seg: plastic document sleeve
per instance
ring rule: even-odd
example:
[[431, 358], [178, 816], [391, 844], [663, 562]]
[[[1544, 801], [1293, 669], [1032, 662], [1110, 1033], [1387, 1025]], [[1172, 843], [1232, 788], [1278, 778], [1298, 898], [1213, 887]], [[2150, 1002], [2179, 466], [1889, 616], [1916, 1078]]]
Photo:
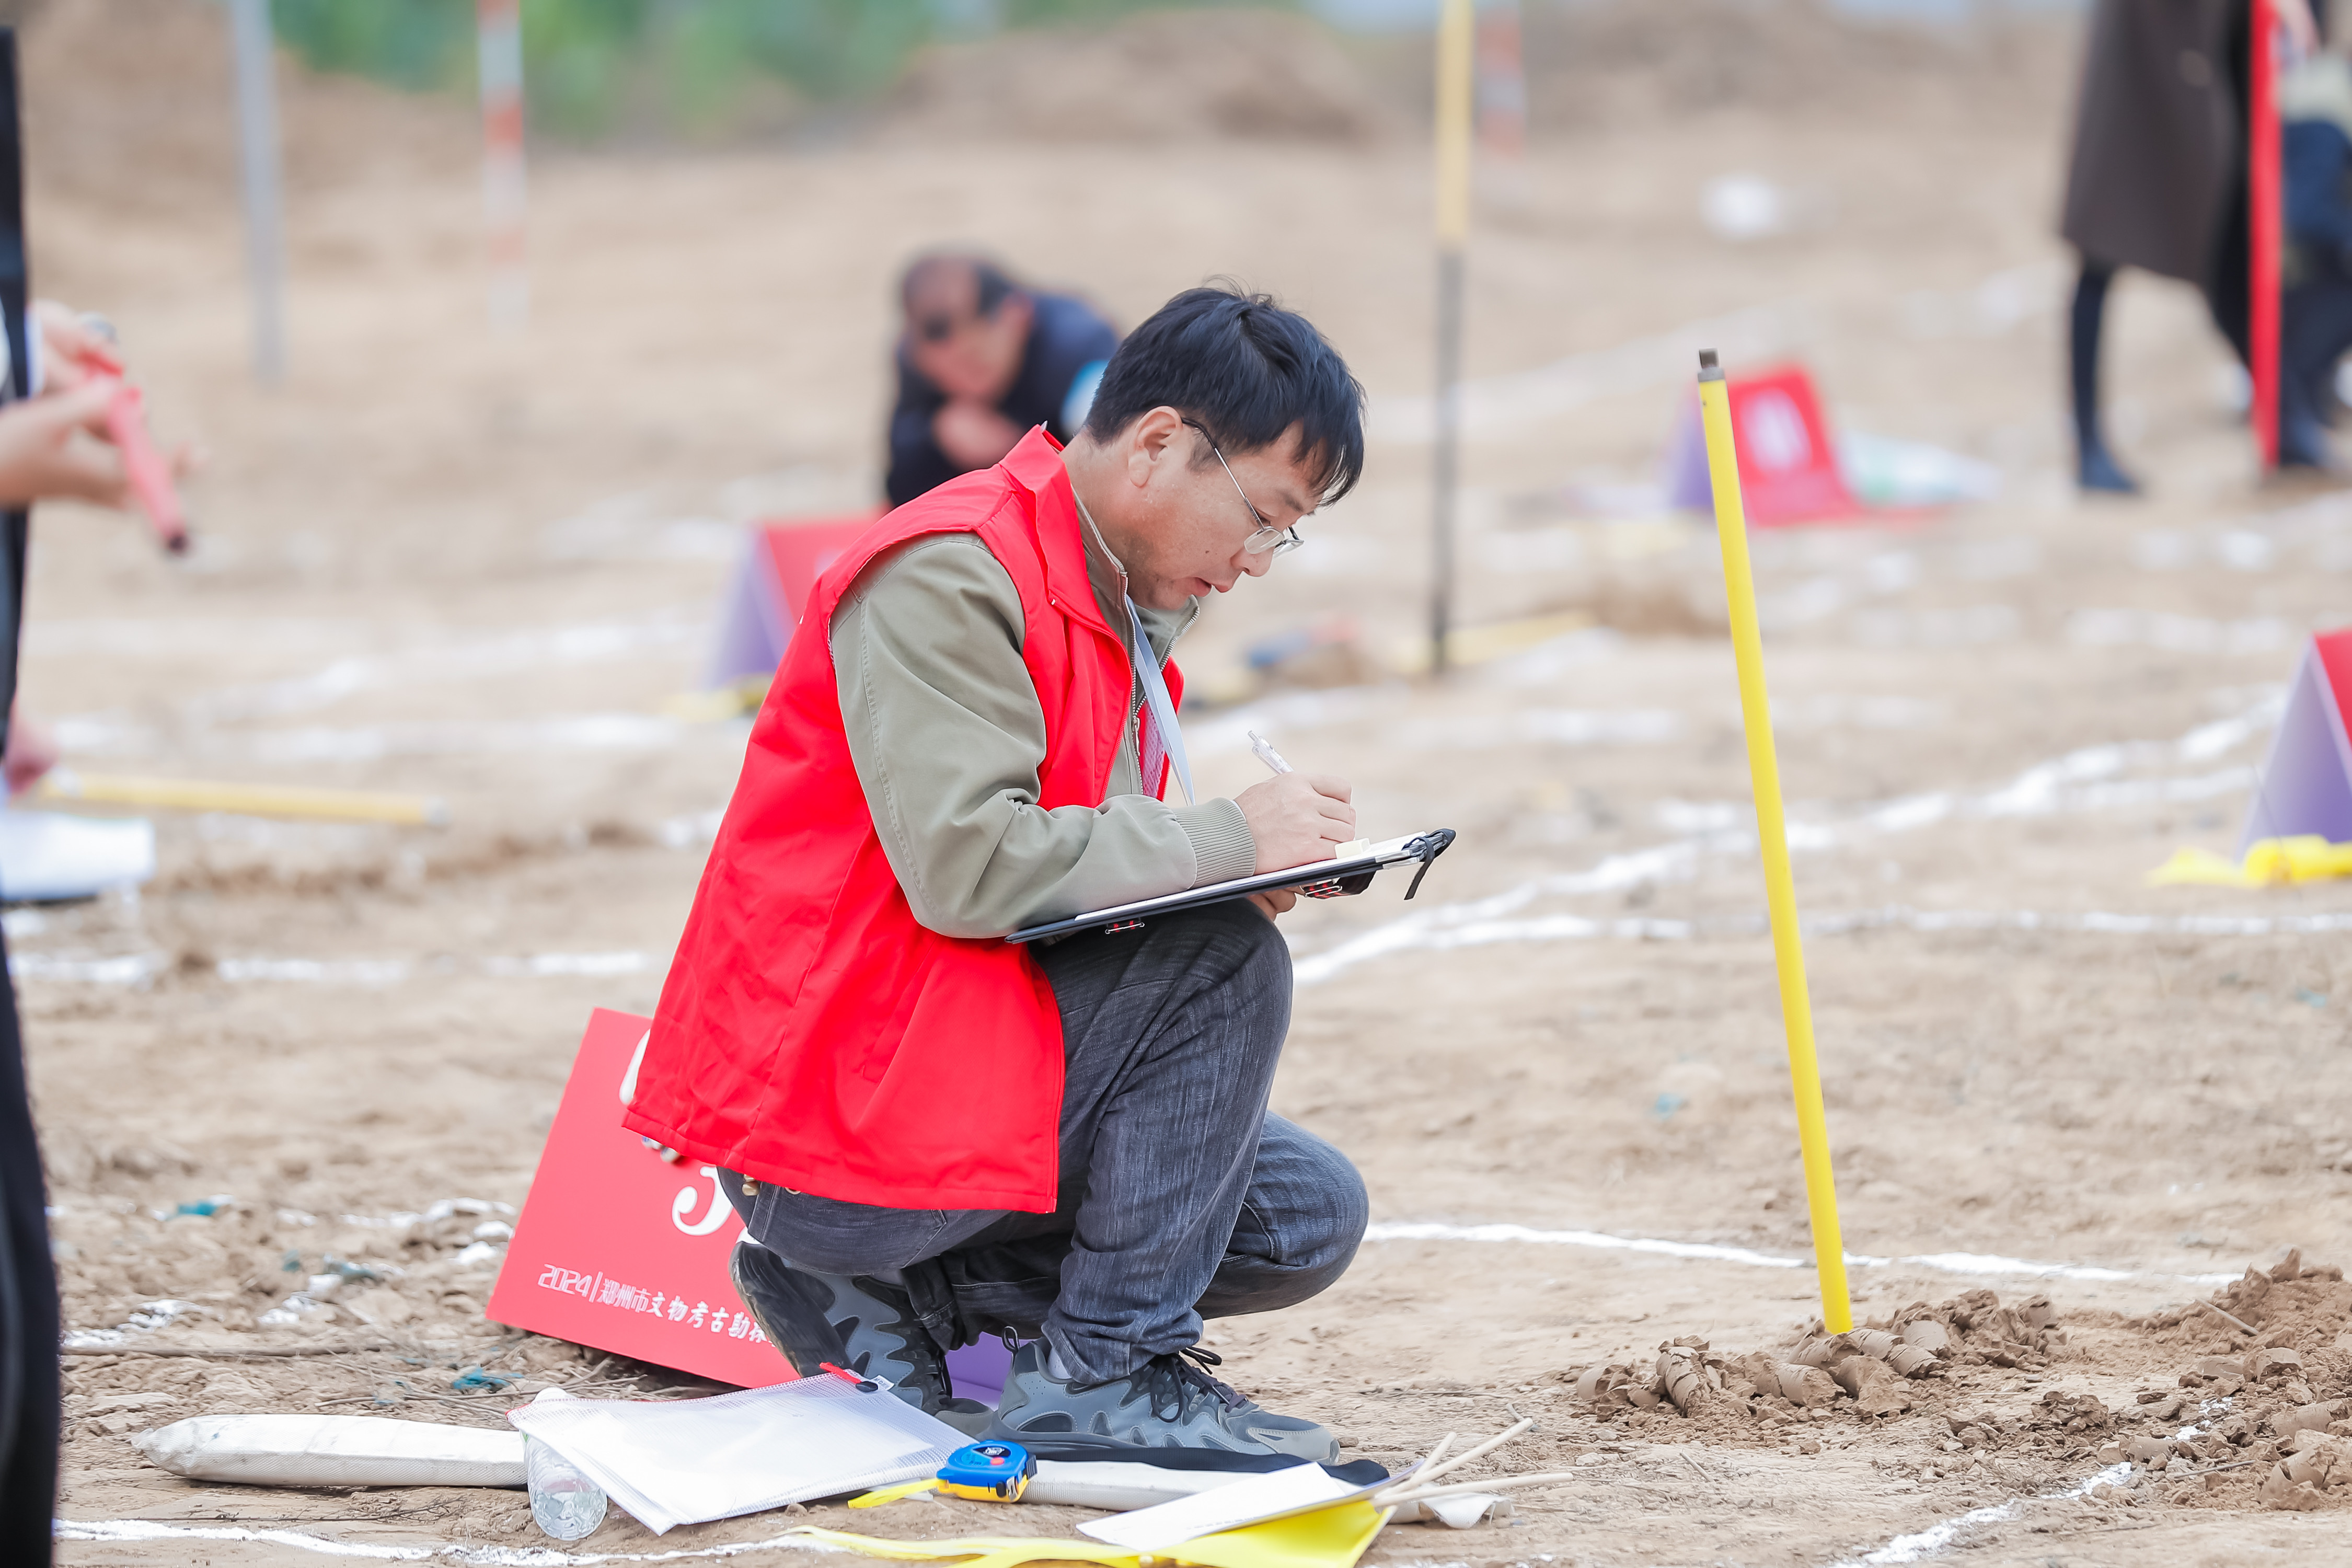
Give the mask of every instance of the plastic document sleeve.
[[701, 1399], [662, 1401], [568, 1400], [533, 1403], [509, 1412], [509, 1421], [531, 1438], [546, 1442], [657, 1535], [676, 1526], [772, 1510], [793, 1502], [861, 1491], [934, 1473], [968, 1437], [869, 1383], [857, 1386], [823, 1374], [770, 1387]]
[[1016, 930], [1004, 940], [1012, 943], [1075, 934], [1094, 929], [1124, 930], [1142, 925], [1152, 918], [1264, 892], [1295, 889], [1305, 897], [1325, 899], [1362, 893], [1381, 869], [1411, 863], [1417, 868], [1405, 897], [1412, 897], [1428, 868], [1455, 839], [1454, 829], [1443, 828], [1377, 843], [1357, 853], [1276, 871], [1266, 872], [1079, 914], [1064, 920]]

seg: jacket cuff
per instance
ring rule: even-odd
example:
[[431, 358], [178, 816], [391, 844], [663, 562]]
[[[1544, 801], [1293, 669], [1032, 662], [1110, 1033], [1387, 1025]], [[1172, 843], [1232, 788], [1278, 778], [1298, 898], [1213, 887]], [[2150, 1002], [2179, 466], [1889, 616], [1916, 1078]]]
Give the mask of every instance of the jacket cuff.
[[1187, 837], [1196, 858], [1196, 875], [1191, 886], [1195, 888], [1251, 875], [1257, 868], [1255, 838], [1238, 805], [1231, 799], [1216, 798], [1191, 805], [1171, 808], [1171, 814]]

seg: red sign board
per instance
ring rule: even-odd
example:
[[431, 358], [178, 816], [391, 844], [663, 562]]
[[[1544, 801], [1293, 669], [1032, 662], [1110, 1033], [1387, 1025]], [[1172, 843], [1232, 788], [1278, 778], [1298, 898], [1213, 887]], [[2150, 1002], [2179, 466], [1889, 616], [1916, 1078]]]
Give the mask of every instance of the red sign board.
[[877, 511], [843, 519], [816, 521], [803, 520], [762, 523], [761, 534], [767, 550], [776, 588], [781, 592], [793, 624], [797, 625], [814, 581], [883, 515]]
[[[710, 1164], [667, 1161], [618, 1120], [649, 1020], [599, 1008], [593, 1013], [485, 1315], [495, 1321], [740, 1386], [763, 1386], [792, 1380], [796, 1374], [751, 1319], [729, 1278], [729, 1254], [744, 1227], [722, 1189], [722, 1174]], [[1011, 1355], [998, 1339], [986, 1338], [950, 1352], [948, 1363], [957, 1394], [993, 1403], [1001, 1391]]]
[[[1752, 526], [1766, 527], [1851, 517], [1860, 511], [1840, 472], [1834, 443], [1811, 378], [1801, 367], [1784, 366], [1728, 381], [1726, 398], [1733, 429], [1746, 521]], [[1712, 490], [1697, 401], [1689, 401], [1668, 453], [1670, 498], [1675, 507], [1704, 510], [1711, 504]]]
[[486, 1313], [492, 1321], [738, 1385], [762, 1386], [793, 1379], [793, 1370], [751, 1321], [728, 1276], [729, 1253], [743, 1227], [713, 1166], [668, 1162], [620, 1123], [622, 1088], [650, 1025], [645, 1018], [598, 1008], [592, 1016]]
[[1736, 436], [1743, 500], [1749, 521], [1760, 525], [1844, 516], [1857, 510], [1838, 468], [1835, 448], [1811, 381], [1802, 370], [1789, 367], [1733, 382], [1727, 390], [1729, 411]]

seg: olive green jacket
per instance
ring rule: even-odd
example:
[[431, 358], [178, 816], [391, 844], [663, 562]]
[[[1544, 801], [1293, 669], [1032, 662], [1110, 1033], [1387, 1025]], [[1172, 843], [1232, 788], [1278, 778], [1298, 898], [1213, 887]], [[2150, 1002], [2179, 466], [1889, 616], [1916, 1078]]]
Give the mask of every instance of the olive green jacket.
[[[1137, 739], [1141, 679], [1130, 691], [1126, 725], [1102, 803], [1045, 810], [1038, 806], [1039, 770], [1046, 752], [1045, 721], [1022, 656], [1025, 620], [1013, 582], [976, 534], [951, 532], [912, 540], [871, 562], [839, 602], [829, 631], [847, 744], [887, 857], [919, 922], [950, 937], [992, 938], [1030, 924], [1248, 874], [1255, 868], [1255, 841], [1238, 805], [1228, 798], [1171, 806], [1142, 792]], [[1088, 576], [1108, 625], [1127, 628], [1124, 570], [1087, 519]], [[1197, 602], [1178, 612], [1140, 611], [1160, 663], [1197, 614]]]

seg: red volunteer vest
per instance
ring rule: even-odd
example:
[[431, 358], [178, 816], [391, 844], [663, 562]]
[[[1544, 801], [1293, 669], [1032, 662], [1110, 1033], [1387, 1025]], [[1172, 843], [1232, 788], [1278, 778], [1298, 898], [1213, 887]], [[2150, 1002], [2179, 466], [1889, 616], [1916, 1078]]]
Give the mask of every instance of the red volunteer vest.
[[993, 468], [963, 476], [886, 515], [820, 576], [751, 735], [746, 758], [665, 985], [624, 1125], [694, 1158], [835, 1200], [901, 1208], [1051, 1210], [1055, 1203], [1064, 1037], [1054, 994], [1024, 947], [943, 936], [919, 924], [885, 857], [846, 745], [827, 632], [837, 602], [869, 560], [904, 541], [940, 531], [976, 532], [1013, 580], [1024, 610], [1024, 656], [1046, 725], [1039, 805], [1100, 805], [1126, 721], [1133, 677], [1124, 640], [1104, 622], [1087, 578], [1078, 516], [1055, 441], [1039, 427]]

